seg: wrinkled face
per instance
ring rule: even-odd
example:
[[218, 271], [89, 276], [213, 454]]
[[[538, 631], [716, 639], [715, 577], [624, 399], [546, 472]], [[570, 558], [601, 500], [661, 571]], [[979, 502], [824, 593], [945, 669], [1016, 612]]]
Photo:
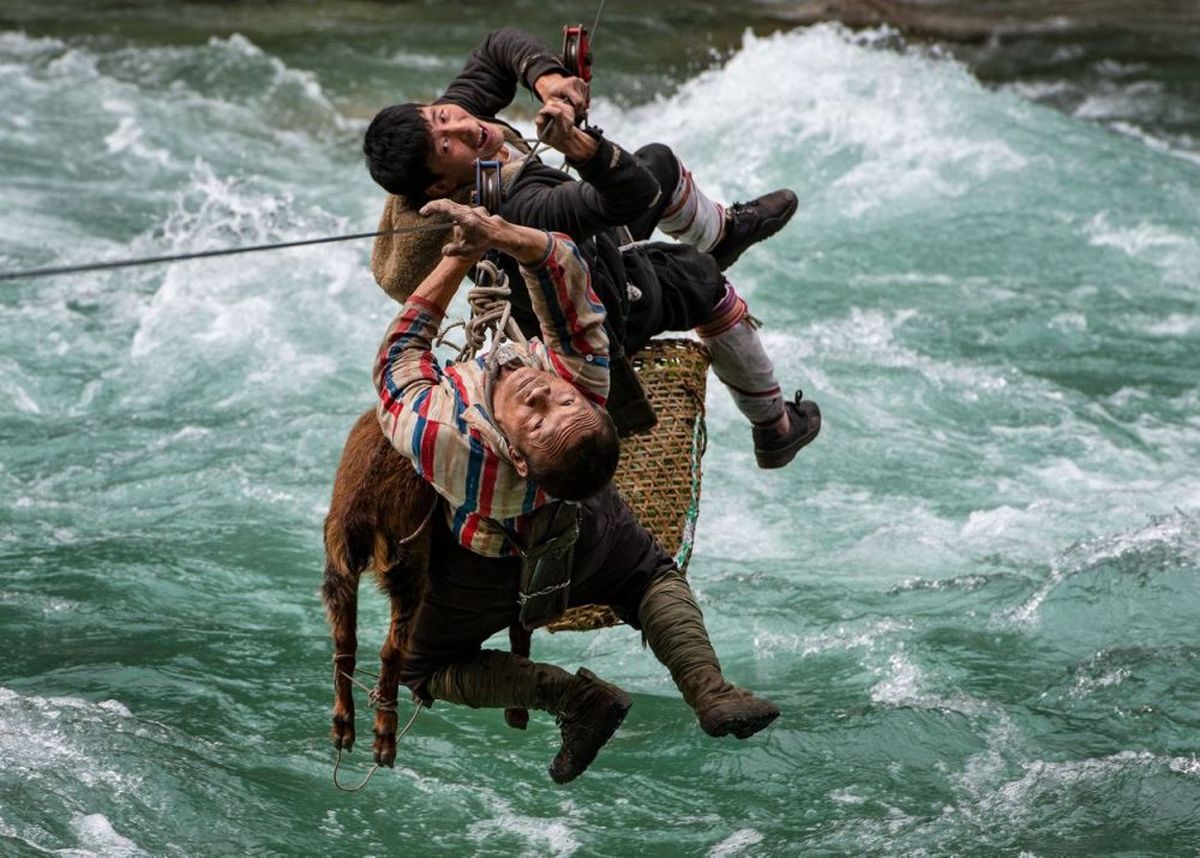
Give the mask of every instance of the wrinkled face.
[[574, 386], [555, 375], [529, 367], [521, 367], [503, 373], [493, 392], [493, 413], [500, 428], [509, 441], [514, 466], [523, 477], [528, 474], [527, 458], [552, 461], [579, 439], [598, 429], [603, 421], [598, 411]]
[[475, 159], [485, 160], [496, 159], [503, 146], [503, 133], [500, 126], [480, 120], [459, 106], [451, 104], [425, 105], [420, 110], [430, 129], [432, 141], [431, 152], [426, 161], [426, 166], [439, 178], [426, 189], [426, 195], [435, 198], [447, 196], [463, 185], [474, 182]]

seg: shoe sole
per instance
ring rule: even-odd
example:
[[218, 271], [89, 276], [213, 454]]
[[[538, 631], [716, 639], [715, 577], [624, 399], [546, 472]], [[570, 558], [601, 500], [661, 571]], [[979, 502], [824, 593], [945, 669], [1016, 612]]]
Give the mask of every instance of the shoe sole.
[[798, 209], [798, 196], [793, 196], [791, 203], [787, 208], [774, 218], [764, 219], [762, 230], [753, 241], [746, 244], [730, 256], [724, 256], [717, 259], [719, 270], [724, 271], [736, 263], [743, 253], [755, 245], [771, 237], [781, 230], [787, 224]]
[[822, 422], [820, 410], [815, 403], [811, 403], [814, 409], [808, 414], [809, 429], [787, 446], [769, 450], [755, 449], [756, 463], [760, 469], [775, 469], [783, 467], [790, 463], [801, 449], [813, 441], [820, 432]]
[[709, 736], [718, 738], [728, 735], [732, 735], [738, 739], [746, 739], [760, 731], [773, 722], [780, 714], [777, 709], [773, 711], [765, 711], [755, 715], [731, 718], [714, 725], [710, 729], [702, 724], [702, 727]]
[[576, 771], [567, 773], [565, 777], [556, 773], [552, 764], [548, 771], [552, 780], [558, 784], [568, 783], [584, 773], [594, 760], [600, 749], [604, 747], [614, 734], [624, 720], [632, 705], [632, 699], [626, 692], [620, 691], [614, 697], [611, 705], [615, 709], [614, 718], [603, 732], [598, 734], [601, 738], [597, 745], [595, 751], [587, 762]]

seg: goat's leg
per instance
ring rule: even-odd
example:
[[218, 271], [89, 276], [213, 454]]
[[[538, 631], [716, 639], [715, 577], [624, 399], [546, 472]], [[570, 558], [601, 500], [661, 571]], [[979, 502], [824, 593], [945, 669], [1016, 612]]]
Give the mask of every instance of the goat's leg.
[[[396, 754], [396, 737], [398, 718], [396, 707], [398, 703], [399, 674], [403, 659], [402, 643], [407, 631], [407, 617], [400, 599], [393, 589], [389, 594], [391, 619], [389, 630], [380, 654], [381, 666], [376, 691], [379, 705], [376, 709], [374, 719], [374, 737], [373, 750], [375, 763], [382, 766], [393, 767]], [[395, 570], [388, 573], [389, 580]]]
[[321, 592], [332, 634], [334, 646], [334, 701], [331, 734], [335, 748], [349, 752], [355, 742], [354, 709], [351, 679], [356, 667], [357, 635], [356, 637], [358, 575], [351, 573], [347, 567], [340, 566], [327, 551], [327, 559]]
[[394, 704], [376, 710], [374, 724], [374, 760], [379, 765], [393, 767], [396, 754], [396, 737], [398, 721], [395, 705], [398, 701], [400, 674], [415, 612], [420, 599], [419, 575], [412, 567], [411, 558], [404, 555], [399, 562], [394, 563], [384, 576], [382, 584], [389, 598], [391, 619], [388, 636], [381, 650], [381, 671], [377, 688], [380, 702]]

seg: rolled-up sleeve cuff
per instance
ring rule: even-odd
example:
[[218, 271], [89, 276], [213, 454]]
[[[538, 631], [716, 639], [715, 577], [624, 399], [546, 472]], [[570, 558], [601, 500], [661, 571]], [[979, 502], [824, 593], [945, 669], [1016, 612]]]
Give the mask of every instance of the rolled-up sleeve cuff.
[[597, 141], [597, 149], [590, 158], [582, 162], [569, 161], [572, 167], [576, 169], [585, 181], [591, 181], [606, 172], [617, 164], [624, 151], [606, 139], [601, 135], [589, 129], [588, 133]]
[[532, 263], [522, 264], [522, 267], [534, 272], [544, 267], [554, 253], [556, 243], [561, 240], [565, 240], [570, 241], [569, 237], [559, 233], [553, 233], [546, 230], [547, 242], [546, 249], [538, 260]]
[[542, 76], [549, 73], [557, 73], [567, 77], [571, 76], [571, 72], [563, 65], [558, 58], [548, 54], [537, 54], [525, 60], [520, 70], [520, 76], [528, 89], [536, 93], [535, 86], [536, 81]]
[[444, 317], [445, 311], [435, 304], [421, 297], [415, 295], [410, 297], [403, 303], [406, 308], [415, 310], [430, 315], [434, 323], [440, 323]]

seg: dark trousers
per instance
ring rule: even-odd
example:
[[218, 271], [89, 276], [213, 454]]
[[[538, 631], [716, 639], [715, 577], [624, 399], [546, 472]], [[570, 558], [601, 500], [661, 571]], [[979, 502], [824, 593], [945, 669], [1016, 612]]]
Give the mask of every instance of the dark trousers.
[[[441, 517], [435, 514], [432, 553], [427, 590], [412, 622], [409, 643], [400, 675], [401, 682], [426, 701], [425, 683], [438, 668], [475, 655], [487, 638], [517, 622], [520, 561], [516, 558], [489, 558], [472, 553], [453, 538]], [[637, 611], [648, 586], [677, 565], [639, 523], [611, 484], [606, 489], [581, 503], [580, 535], [576, 544], [568, 605], [608, 604], [623, 621], [638, 629]]]
[[[640, 295], [629, 303], [624, 326], [616, 328], [625, 352], [631, 354], [644, 347], [651, 338], [667, 332], [686, 332], [710, 320], [714, 309], [725, 295], [725, 279], [714, 259], [690, 246], [671, 242], [649, 242], [622, 253], [613, 273], [622, 272], [626, 283], [611, 283], [608, 288], [625, 291], [628, 283], [636, 284]], [[653, 234], [680, 178], [680, 163], [668, 146], [655, 143], [639, 148], [633, 155], [654, 175], [662, 190], [658, 203], [626, 226], [633, 240], [642, 243]], [[526, 336], [538, 336], [539, 326], [521, 280], [512, 267], [509, 271], [510, 283], [514, 288], [512, 303], [513, 314]], [[621, 297], [609, 294], [597, 284], [597, 289], [611, 314]], [[606, 253], [616, 256], [615, 246], [609, 245]], [[599, 258], [589, 257], [594, 266]]]
[[[631, 301], [626, 325], [625, 346], [628, 353], [636, 352], [651, 338], [665, 332], [681, 332], [688, 331], [710, 320], [713, 310], [725, 295], [725, 278], [713, 257], [688, 245], [664, 242], [652, 242], [626, 252], [627, 266], [644, 265], [650, 268], [659, 288], [642, 290], [641, 296]], [[643, 241], [652, 236], [680, 178], [680, 164], [671, 149], [663, 144], [653, 143], [638, 149], [634, 155], [657, 179], [662, 191], [658, 204], [628, 226], [634, 241]]]

